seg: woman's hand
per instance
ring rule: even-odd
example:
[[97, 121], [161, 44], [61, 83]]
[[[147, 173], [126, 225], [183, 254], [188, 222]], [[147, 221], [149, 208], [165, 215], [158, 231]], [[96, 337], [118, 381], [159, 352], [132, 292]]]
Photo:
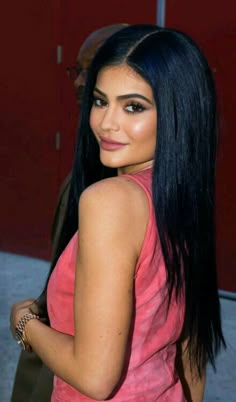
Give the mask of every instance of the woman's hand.
[[27, 313], [31, 313], [38, 314], [38, 307], [36, 302], [34, 298], [31, 298], [24, 300], [14, 304], [11, 309], [10, 320], [10, 328], [13, 336], [15, 339], [15, 329], [21, 318]]

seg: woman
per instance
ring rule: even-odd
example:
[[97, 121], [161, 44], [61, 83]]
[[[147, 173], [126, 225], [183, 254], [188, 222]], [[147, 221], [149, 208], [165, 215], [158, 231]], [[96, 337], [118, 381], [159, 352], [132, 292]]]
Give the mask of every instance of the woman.
[[[214, 227], [214, 186], [216, 143], [216, 113], [214, 85], [208, 64], [195, 43], [183, 33], [150, 25], [133, 25], [115, 34], [100, 48], [92, 64], [85, 90], [68, 211], [59, 252], [60, 256], [49, 280], [47, 291], [47, 304], [51, 328], [40, 322], [34, 301], [30, 299], [13, 306], [11, 316], [11, 331], [28, 349], [32, 348], [55, 374], [52, 402], [103, 400], [126, 401], [202, 401], [207, 361], [214, 365], [214, 359], [224, 341], [221, 325], [216, 275]], [[79, 239], [77, 231], [79, 221]]]

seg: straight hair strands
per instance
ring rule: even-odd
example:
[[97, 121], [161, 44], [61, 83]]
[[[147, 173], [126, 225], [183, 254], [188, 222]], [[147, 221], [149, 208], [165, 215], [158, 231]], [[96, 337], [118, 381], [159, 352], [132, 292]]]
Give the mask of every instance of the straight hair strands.
[[208, 361], [214, 366], [216, 356], [221, 346], [225, 344], [221, 326], [220, 309], [217, 286], [215, 243], [214, 203], [215, 193], [215, 168], [217, 133], [216, 120], [216, 97], [212, 75], [206, 59], [197, 45], [185, 33], [152, 25], [134, 25], [125, 28], [111, 36], [98, 51], [94, 59], [89, 72], [80, 117], [80, 123], [74, 161], [71, 189], [66, 216], [56, 259], [52, 264], [52, 270], [57, 259], [78, 227], [77, 211], [79, 198], [83, 190], [91, 184], [104, 178], [116, 175], [116, 170], [104, 167], [100, 162], [98, 145], [89, 126], [89, 117], [92, 104], [92, 95], [98, 72], [105, 66], [126, 64], [139, 74], [151, 86], [156, 104], [158, 117], [157, 132], [157, 143], [155, 152], [153, 174], [153, 201], [161, 245], [166, 267], [169, 297], [185, 295], [186, 310], [184, 331], [188, 340], [187, 348], [192, 366], [197, 367], [200, 376]]

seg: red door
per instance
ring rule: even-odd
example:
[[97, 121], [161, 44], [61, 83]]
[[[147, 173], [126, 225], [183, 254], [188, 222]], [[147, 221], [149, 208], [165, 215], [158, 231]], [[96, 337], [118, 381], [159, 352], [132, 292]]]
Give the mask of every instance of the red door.
[[[93, 3], [74, 0], [50, 0], [46, 2], [34, 2], [27, 0], [23, 2], [14, 2], [14, 9], [11, 2], [4, 2], [1, 7], [0, 41], [1, 49], [0, 82], [1, 92], [0, 105], [1, 109], [0, 122], [1, 143], [0, 148], [0, 178], [1, 194], [0, 217], [1, 226], [0, 249], [48, 259], [50, 255], [50, 233], [53, 213], [60, 184], [71, 168], [75, 141], [75, 133], [78, 120], [78, 112], [73, 85], [66, 76], [66, 67], [74, 64], [80, 45], [89, 33], [105, 25], [122, 22], [133, 23], [156, 23], [156, 0], [150, 0], [147, 8], [142, 2], [121, 0], [108, 0]], [[60, 138], [60, 146], [56, 147], [56, 136]], [[59, 54], [57, 59], [57, 48]]]
[[235, 45], [236, 41], [236, 35], [235, 31], [236, 21], [236, 5], [234, 0], [230, 0], [225, 3], [223, 7], [221, 2], [199, 0], [197, 1], [180, 0], [177, 2], [173, 0], [166, 1], [166, 26], [173, 27], [184, 31], [190, 34], [202, 47], [211, 65], [214, 72], [218, 95], [220, 118], [219, 149], [217, 164], [217, 191], [216, 195], [217, 245], [217, 257], [219, 276], [219, 284], [221, 289], [236, 292], [236, 238], [235, 233], [236, 211], [235, 161], [236, 138], [235, 133], [236, 129], [235, 116], [236, 94], [236, 77], [235, 73], [236, 65]]
[[1, 249], [23, 254], [33, 255], [44, 258], [48, 258], [50, 254], [50, 228], [58, 187], [59, 153], [55, 145], [55, 140], [59, 122], [59, 98], [58, 69], [56, 57], [57, 33], [55, 28], [58, 17], [58, 10], [54, 9], [52, 1], [44, 2], [33, 2], [29, 0], [22, 2], [14, 2], [14, 8], [11, 2], [3, 2], [1, 6], [1, 14], [0, 37], [1, 48], [0, 85], [1, 89], [0, 106], [0, 131], [1, 135], [0, 156], [0, 175], [1, 197], [0, 220], [1, 224], [0, 243]]

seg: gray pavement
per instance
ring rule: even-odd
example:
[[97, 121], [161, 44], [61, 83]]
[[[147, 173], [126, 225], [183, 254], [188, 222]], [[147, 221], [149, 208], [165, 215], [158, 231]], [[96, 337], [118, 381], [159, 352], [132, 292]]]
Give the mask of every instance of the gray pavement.
[[[38, 296], [43, 286], [48, 270], [49, 266], [48, 262], [32, 258], [0, 252], [0, 352], [0, 402], [10, 402], [10, 397], [19, 351], [18, 346], [11, 336], [9, 329], [9, 318], [10, 306], [14, 303], [25, 298]], [[217, 360], [217, 371], [215, 374], [210, 367], [208, 370], [206, 392], [205, 393], [204, 402], [236, 402], [236, 301], [232, 301], [221, 299], [223, 323], [223, 327], [228, 347], [227, 350], [222, 352]]]

